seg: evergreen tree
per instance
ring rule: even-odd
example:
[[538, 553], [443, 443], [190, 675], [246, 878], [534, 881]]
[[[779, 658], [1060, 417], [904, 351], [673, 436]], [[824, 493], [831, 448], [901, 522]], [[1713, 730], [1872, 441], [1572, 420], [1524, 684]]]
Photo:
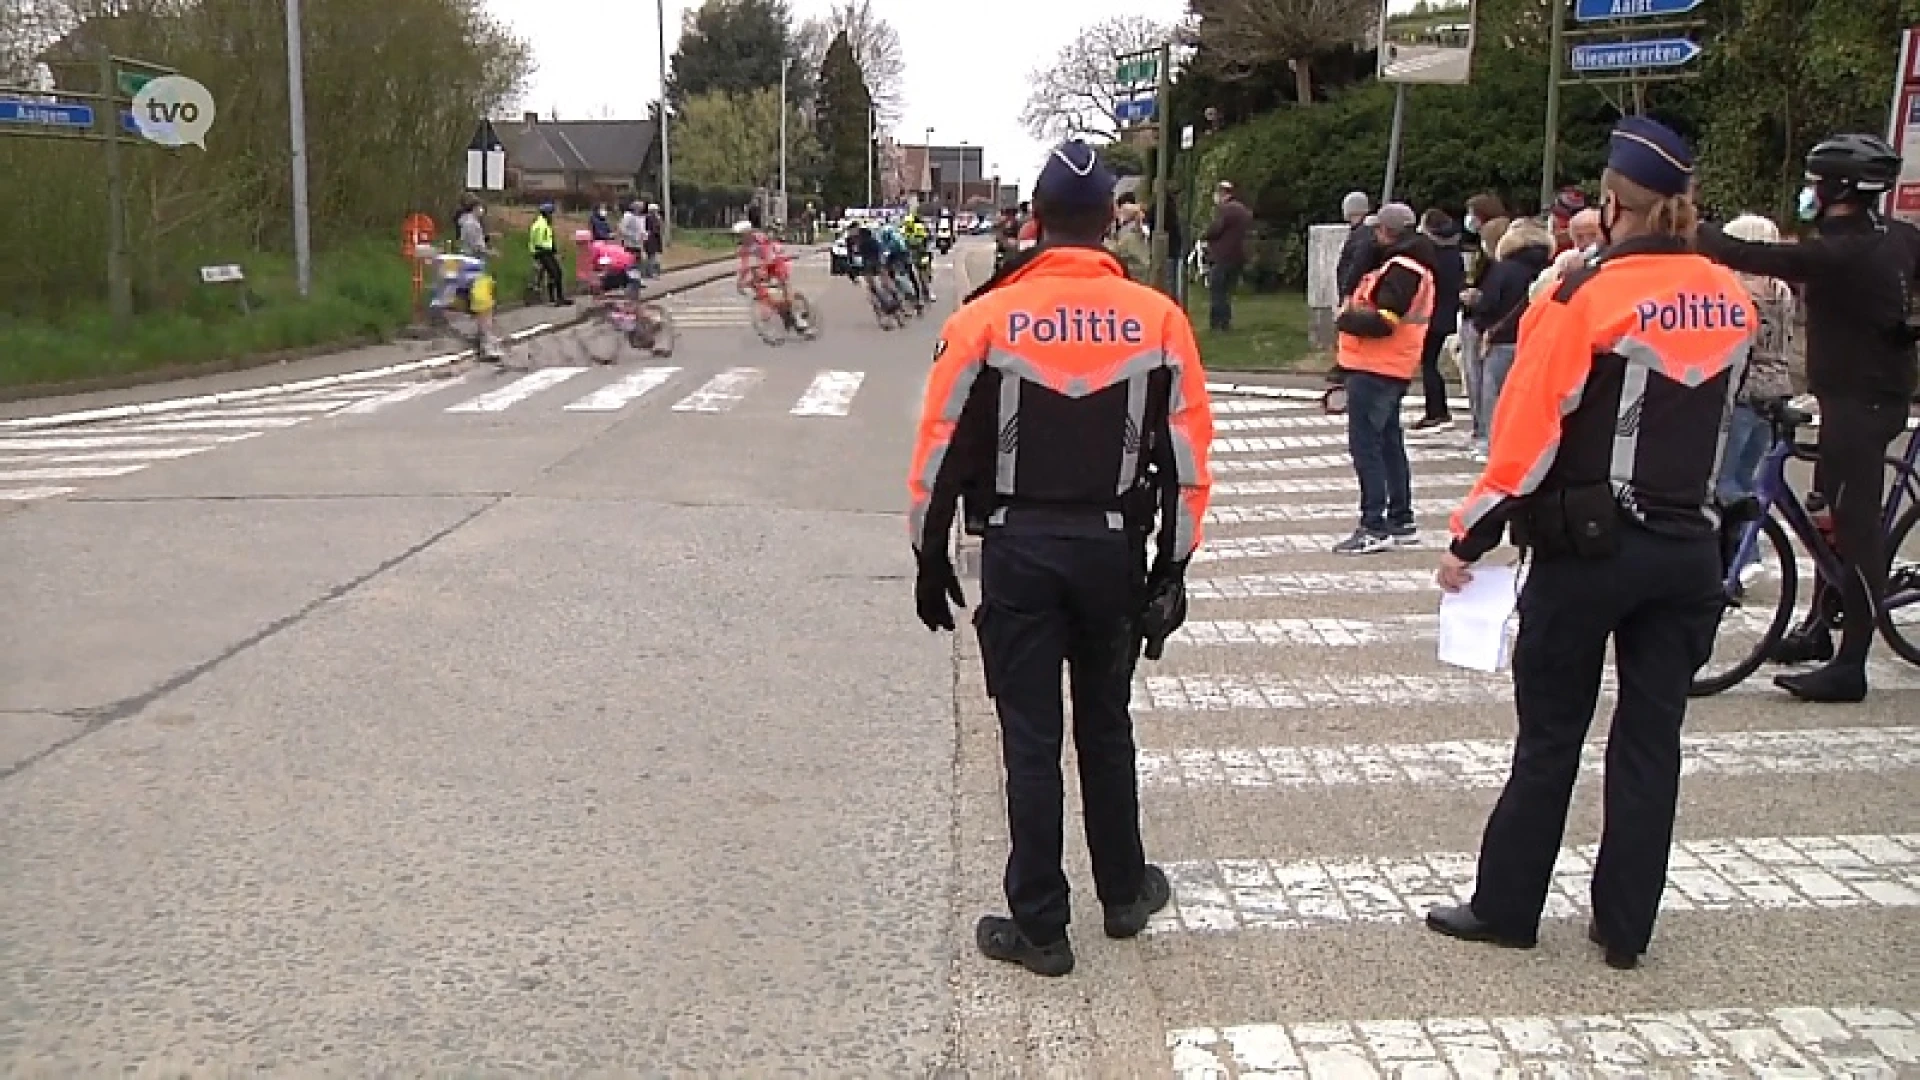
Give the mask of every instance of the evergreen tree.
[[782, 58], [796, 61], [788, 73], [790, 102], [806, 101], [812, 92], [805, 83], [809, 76], [800, 56], [800, 44], [793, 32], [787, 0], [708, 0], [688, 16], [678, 49], [669, 62], [668, 97], [677, 107], [691, 98], [714, 92], [742, 95], [780, 86]]
[[863, 205], [866, 197], [868, 158], [872, 150], [868, 138], [868, 115], [873, 99], [845, 32], [835, 35], [822, 61], [816, 118], [825, 165], [821, 196], [829, 206], [846, 207]]

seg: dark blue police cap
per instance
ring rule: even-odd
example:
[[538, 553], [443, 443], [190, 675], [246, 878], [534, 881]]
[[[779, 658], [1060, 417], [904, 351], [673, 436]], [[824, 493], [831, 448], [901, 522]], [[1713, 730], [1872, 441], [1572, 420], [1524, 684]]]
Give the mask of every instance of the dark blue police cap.
[[1062, 143], [1051, 151], [1035, 183], [1033, 193], [1035, 200], [1050, 208], [1071, 209], [1106, 207], [1112, 204], [1116, 177], [1099, 158], [1096, 149], [1075, 138]]
[[1622, 119], [1611, 135], [1607, 167], [1616, 173], [1662, 196], [1675, 196], [1688, 192], [1693, 172], [1693, 156], [1684, 139], [1663, 125], [1645, 117], [1631, 116]]

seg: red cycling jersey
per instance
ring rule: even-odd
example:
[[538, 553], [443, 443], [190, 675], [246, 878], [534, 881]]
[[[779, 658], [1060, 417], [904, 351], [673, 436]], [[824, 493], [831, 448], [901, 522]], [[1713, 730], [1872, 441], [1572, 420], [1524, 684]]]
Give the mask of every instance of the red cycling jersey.
[[755, 231], [744, 239], [741, 246], [739, 276], [741, 280], [761, 280], [770, 278], [784, 283], [787, 279], [790, 260], [781, 249], [779, 244], [761, 232]]

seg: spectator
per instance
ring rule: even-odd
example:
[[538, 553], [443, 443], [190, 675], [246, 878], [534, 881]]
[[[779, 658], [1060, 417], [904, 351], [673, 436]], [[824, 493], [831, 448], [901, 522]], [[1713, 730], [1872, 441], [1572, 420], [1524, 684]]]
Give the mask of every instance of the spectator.
[[589, 218], [589, 227], [594, 241], [608, 241], [614, 238], [614, 229], [608, 217], [607, 207], [603, 203], [595, 206]]
[[1434, 312], [1427, 329], [1421, 360], [1424, 401], [1424, 416], [1411, 427], [1415, 431], [1424, 431], [1452, 424], [1445, 379], [1440, 369], [1440, 354], [1447, 338], [1457, 332], [1460, 313], [1460, 296], [1465, 280], [1465, 268], [1459, 242], [1459, 229], [1451, 216], [1436, 208], [1428, 210], [1422, 219], [1421, 232], [1433, 244], [1432, 269], [1435, 293]]
[[1116, 224], [1107, 246], [1120, 262], [1130, 279], [1136, 282], [1146, 283], [1150, 273], [1151, 248], [1143, 226], [1141, 209], [1134, 197], [1129, 193], [1122, 196], [1116, 208]]
[[646, 257], [646, 272], [649, 277], [658, 277], [662, 274], [661, 257], [664, 245], [664, 229], [660, 206], [650, 202], [644, 219], [645, 231], [644, 250]]
[[[628, 205], [621, 219], [617, 230], [620, 244], [625, 251], [634, 257], [635, 267], [643, 267], [645, 259], [644, 247], [645, 239], [645, 229], [642, 204], [636, 199]], [[640, 276], [644, 276], [644, 270], [640, 270]]]
[[1355, 190], [1347, 194], [1342, 203], [1342, 215], [1349, 227], [1349, 232], [1341, 250], [1336, 270], [1337, 299], [1336, 306], [1343, 305], [1352, 294], [1362, 277], [1374, 268], [1375, 258], [1374, 230], [1368, 219], [1371, 209], [1369, 198], [1365, 192]]
[[1572, 218], [1587, 207], [1586, 196], [1576, 187], [1569, 186], [1561, 189], [1552, 203], [1549, 216], [1555, 255], [1563, 254], [1577, 246], [1572, 236], [1571, 225]]
[[[1481, 393], [1475, 416], [1487, 416], [1489, 427], [1515, 354], [1519, 323], [1526, 310], [1530, 286], [1552, 259], [1553, 239], [1547, 229], [1531, 218], [1514, 221], [1502, 236], [1494, 262], [1477, 290], [1470, 290], [1464, 306], [1479, 331], [1484, 352]], [[1487, 441], [1476, 439], [1475, 460], [1486, 461]]]
[[[1780, 279], [1743, 273], [1737, 275], [1751, 296], [1762, 322], [1750, 355], [1744, 383], [1732, 412], [1717, 493], [1723, 506], [1753, 494], [1755, 473], [1771, 442], [1771, 430], [1764, 411], [1770, 406], [1794, 395], [1789, 364], [1795, 303], [1793, 291]], [[1780, 232], [1774, 222], [1762, 216], [1745, 213], [1724, 226], [1725, 235], [1751, 243], [1780, 243]]]
[[[1500, 199], [1490, 193], [1483, 193], [1468, 200], [1462, 243], [1463, 254], [1467, 255], [1467, 290], [1461, 297], [1463, 304], [1469, 303], [1468, 296], [1475, 294], [1494, 261], [1499, 244], [1511, 221]], [[1490, 420], [1481, 407], [1483, 375], [1483, 351], [1479, 330], [1470, 318], [1462, 321], [1459, 338], [1458, 351], [1465, 393], [1472, 416], [1470, 440], [1474, 445], [1484, 447], [1487, 443]]]
[[1589, 208], [1576, 213], [1569, 221], [1568, 231], [1573, 246], [1556, 257], [1551, 265], [1536, 278], [1529, 291], [1529, 300], [1536, 299], [1566, 275], [1591, 264], [1598, 255], [1601, 245], [1600, 215], [1598, 210]]
[[1203, 238], [1207, 246], [1207, 254], [1211, 264], [1208, 281], [1210, 298], [1209, 325], [1214, 332], [1231, 330], [1232, 295], [1245, 265], [1252, 214], [1237, 198], [1233, 184], [1222, 180], [1217, 186], [1214, 197], [1216, 208], [1215, 216]]

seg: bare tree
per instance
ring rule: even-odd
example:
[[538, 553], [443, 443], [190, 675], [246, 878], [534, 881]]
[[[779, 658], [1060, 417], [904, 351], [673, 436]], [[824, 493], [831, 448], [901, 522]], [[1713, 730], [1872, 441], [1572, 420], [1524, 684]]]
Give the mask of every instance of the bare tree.
[[1117, 55], [1154, 48], [1169, 39], [1170, 27], [1141, 16], [1128, 15], [1108, 19], [1085, 28], [1059, 52], [1049, 66], [1030, 72], [1031, 93], [1021, 116], [1022, 126], [1037, 139], [1050, 140], [1089, 135], [1117, 139], [1121, 128], [1115, 109]]
[[899, 122], [903, 107], [904, 54], [896, 29], [874, 12], [872, 0], [841, 0], [825, 19], [808, 19], [798, 31], [801, 53], [813, 71], [818, 72], [826, 51], [836, 33], [845, 31], [881, 122], [889, 124]]
[[1242, 77], [1267, 64], [1284, 61], [1293, 70], [1297, 99], [1304, 106], [1313, 102], [1312, 59], [1341, 46], [1362, 43], [1378, 22], [1380, 6], [1377, 0], [1191, 0], [1198, 19], [1195, 31], [1200, 56], [1227, 78]]

